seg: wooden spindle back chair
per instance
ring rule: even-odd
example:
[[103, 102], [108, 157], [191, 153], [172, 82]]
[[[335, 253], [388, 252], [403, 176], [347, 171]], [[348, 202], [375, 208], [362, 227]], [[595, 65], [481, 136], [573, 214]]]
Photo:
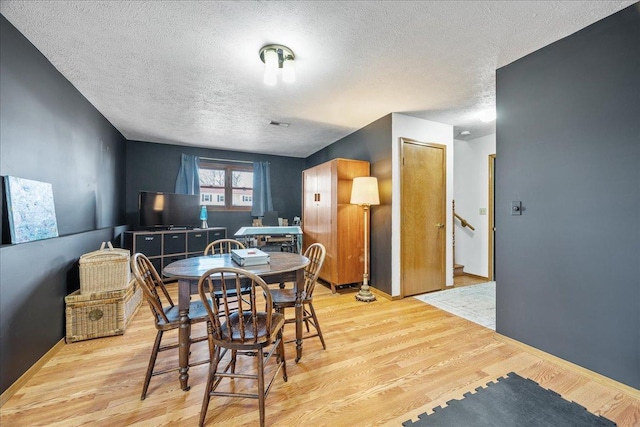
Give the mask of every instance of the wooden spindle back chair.
[[[310, 262], [305, 269], [304, 274], [304, 288], [302, 292], [303, 312], [303, 320], [306, 326], [307, 332], [310, 332], [309, 324], [313, 326], [316, 332], [310, 335], [305, 335], [303, 339], [319, 336], [323, 349], [327, 348], [322, 334], [316, 313], [313, 304], [313, 293], [322, 267], [326, 256], [326, 249], [321, 243], [314, 243], [308, 247], [304, 254]], [[293, 289], [272, 289], [272, 297], [275, 310], [280, 313], [285, 314], [285, 308], [290, 307], [295, 307], [296, 298]], [[286, 319], [285, 323], [295, 323], [296, 319]]]
[[204, 250], [204, 255], [214, 254], [223, 254], [230, 253], [234, 249], [245, 249], [244, 244], [239, 241], [232, 239], [220, 239], [210, 243]]
[[[211, 396], [241, 397], [259, 399], [260, 426], [264, 426], [265, 418], [265, 400], [278, 373], [282, 368], [284, 381], [287, 381], [285, 353], [282, 332], [284, 324], [284, 316], [273, 311], [273, 304], [269, 288], [262, 278], [243, 269], [231, 267], [213, 268], [203, 274], [198, 283], [198, 291], [202, 302], [214, 295], [217, 288], [221, 288], [221, 304], [205, 305], [209, 319], [207, 323], [210, 355], [211, 362], [200, 417], [200, 427], [204, 424], [209, 403]], [[224, 378], [237, 379], [248, 379], [257, 381], [257, 393], [231, 392], [217, 392], [216, 388]], [[257, 363], [255, 374], [235, 373], [237, 353], [254, 355]], [[271, 359], [275, 356], [276, 369], [268, 382], [265, 386], [264, 367]], [[230, 299], [232, 294], [240, 294], [248, 281], [250, 282], [249, 289], [244, 298], [234, 300], [238, 307], [231, 309]], [[228, 350], [232, 350], [230, 361], [222, 368], [220, 362]]]
[[[179, 370], [178, 366], [159, 371], [153, 371], [159, 352], [179, 348], [177, 343], [161, 345], [164, 332], [178, 329], [180, 325], [180, 319], [178, 307], [173, 302], [166, 287], [164, 282], [149, 259], [143, 253], [135, 253], [131, 259], [131, 269], [138, 284], [142, 288], [144, 297], [148, 304], [154, 319], [154, 324], [157, 332], [144, 382], [140, 400], [145, 400], [151, 377]], [[208, 319], [208, 314], [201, 301], [191, 301], [189, 309], [189, 322], [192, 324], [204, 322]], [[207, 340], [207, 336], [193, 338], [191, 342], [199, 342]], [[208, 363], [209, 359], [189, 364], [195, 366]], [[163, 296], [167, 305], [162, 301]]]

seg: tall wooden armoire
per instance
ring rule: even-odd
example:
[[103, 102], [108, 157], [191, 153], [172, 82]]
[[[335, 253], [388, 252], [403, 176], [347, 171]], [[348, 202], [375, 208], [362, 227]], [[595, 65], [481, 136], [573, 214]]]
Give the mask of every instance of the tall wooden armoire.
[[322, 243], [327, 250], [324, 264], [319, 277], [329, 283], [334, 293], [339, 285], [362, 282], [364, 270], [364, 244], [363, 211], [360, 206], [350, 204], [352, 181], [354, 177], [369, 176], [370, 170], [370, 162], [338, 158], [303, 171], [303, 216], [302, 221], [304, 249], [316, 242]]

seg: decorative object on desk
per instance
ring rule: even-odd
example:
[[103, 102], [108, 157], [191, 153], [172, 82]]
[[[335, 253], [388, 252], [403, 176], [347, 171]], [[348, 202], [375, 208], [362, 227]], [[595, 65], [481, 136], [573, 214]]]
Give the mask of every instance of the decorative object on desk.
[[371, 302], [376, 300], [375, 295], [370, 290], [368, 284], [368, 236], [369, 232], [367, 219], [371, 205], [379, 205], [379, 197], [378, 186], [376, 177], [357, 177], [353, 179], [352, 191], [350, 203], [362, 206], [364, 214], [364, 264], [363, 283], [360, 290], [356, 296], [357, 301]]
[[294, 216], [292, 225], [296, 226], [300, 226], [301, 224], [301, 218], [298, 216]]
[[7, 205], [7, 212], [11, 239], [11, 243], [20, 243], [49, 238], [58, 237], [58, 233], [52, 187], [49, 183], [9, 176], [4, 176]]
[[207, 209], [205, 205], [204, 204], [201, 208], [200, 214], [201, 226], [202, 229], [206, 229], [208, 228], [207, 219], [208, 221], [208, 216]]
[[253, 227], [261, 227], [262, 225], [262, 218], [255, 218], [257, 219], [253, 219], [252, 224]]
[[241, 266], [252, 266], [257, 265], [268, 264], [270, 260], [270, 255], [258, 249], [234, 249], [230, 251], [232, 260]]

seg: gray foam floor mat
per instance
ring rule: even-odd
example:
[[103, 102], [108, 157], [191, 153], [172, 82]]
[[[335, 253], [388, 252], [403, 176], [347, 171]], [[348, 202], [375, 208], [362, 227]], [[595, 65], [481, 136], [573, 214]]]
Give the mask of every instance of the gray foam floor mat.
[[475, 392], [465, 393], [463, 399], [448, 401], [444, 407], [437, 406], [432, 414], [422, 413], [417, 421], [408, 420], [401, 425], [406, 427], [415, 426], [462, 427], [470, 426], [477, 427], [566, 427], [616, 426], [616, 424], [603, 417], [594, 415], [575, 402], [569, 402], [553, 391], [542, 388], [535, 382], [511, 372], [506, 378], [502, 377], [495, 382], [488, 383], [486, 388], [478, 387]]

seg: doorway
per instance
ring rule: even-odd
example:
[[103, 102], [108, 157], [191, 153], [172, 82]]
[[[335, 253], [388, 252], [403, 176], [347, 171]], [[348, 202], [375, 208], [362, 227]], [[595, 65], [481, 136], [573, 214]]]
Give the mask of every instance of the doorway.
[[446, 278], [445, 272], [446, 260], [446, 145], [427, 143], [401, 138], [401, 254], [401, 291], [404, 297], [444, 289]]

